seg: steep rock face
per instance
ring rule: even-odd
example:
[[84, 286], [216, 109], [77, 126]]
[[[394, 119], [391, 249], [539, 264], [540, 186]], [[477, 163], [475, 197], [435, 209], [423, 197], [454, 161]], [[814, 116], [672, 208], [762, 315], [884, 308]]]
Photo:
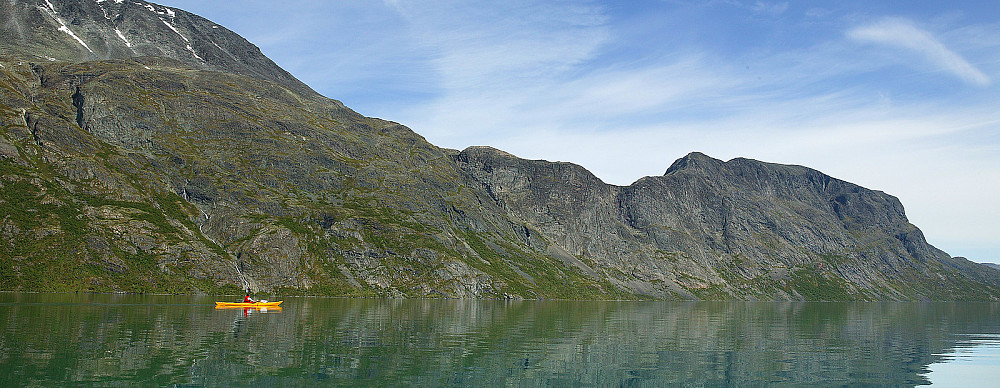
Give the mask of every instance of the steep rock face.
[[[90, 269], [76, 282], [61, 278], [40, 289], [63, 290], [184, 291], [193, 289], [210, 292], [243, 288], [317, 294], [533, 298], [538, 297], [617, 297], [630, 294], [544, 253], [550, 244], [536, 236], [521, 237], [524, 228], [504, 216], [486, 191], [452, 161], [448, 150], [438, 149], [402, 125], [362, 116], [323, 96], [299, 94], [278, 84], [238, 75], [203, 71], [177, 64], [140, 60], [21, 64], [1, 61], [0, 116], [3, 120], [4, 182], [8, 182], [0, 203], [9, 214], [0, 224], [15, 244], [3, 264], [16, 270], [2, 277], [4, 289], [33, 289], [37, 267], [80, 266]], [[32, 223], [32, 215], [63, 209], [67, 222]], [[137, 284], [125, 283], [98, 268], [120, 268], [123, 277], [144, 279]], [[75, 251], [50, 255], [67, 243], [79, 247]], [[41, 232], [53, 237], [38, 243], [29, 242]], [[163, 288], [174, 277], [179, 288]], [[177, 244], [196, 247], [181, 252]], [[32, 193], [22, 199], [16, 191]], [[59, 202], [57, 210], [45, 204]]]
[[0, 8], [0, 55], [34, 61], [61, 61], [74, 62], [141, 57], [168, 58], [198, 69], [218, 71], [249, 76], [279, 83], [299, 93], [314, 94], [311, 89], [261, 53], [258, 48], [234, 32], [201, 17], [178, 9], [138, 0], [8, 0]]
[[638, 293], [659, 297], [682, 296], [778, 299], [818, 299], [869, 298], [874, 299], [953, 298], [978, 281], [995, 284], [995, 278], [981, 276], [982, 267], [962, 259], [954, 259], [927, 243], [920, 231], [906, 220], [902, 205], [895, 197], [845, 182], [804, 167], [771, 164], [740, 158], [725, 162], [694, 152], [675, 162], [662, 177], [646, 177], [627, 187], [608, 186], [577, 165], [523, 160], [493, 149], [477, 147], [464, 150], [455, 159], [487, 188], [500, 207], [545, 235], [571, 254], [589, 262], [606, 276]]

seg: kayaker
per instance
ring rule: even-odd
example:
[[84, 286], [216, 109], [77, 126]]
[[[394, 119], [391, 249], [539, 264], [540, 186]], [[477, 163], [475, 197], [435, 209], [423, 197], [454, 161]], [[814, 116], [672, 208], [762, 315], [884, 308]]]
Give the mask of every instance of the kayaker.
[[256, 303], [259, 301], [252, 299], [248, 290], [244, 299], [244, 303]]

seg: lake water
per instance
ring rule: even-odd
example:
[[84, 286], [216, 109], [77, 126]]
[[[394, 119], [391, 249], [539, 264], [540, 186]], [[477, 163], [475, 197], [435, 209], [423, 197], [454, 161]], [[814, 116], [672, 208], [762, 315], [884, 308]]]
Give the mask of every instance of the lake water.
[[34, 294], [0, 293], [0, 387], [74, 384], [112, 386], [154, 385], [221, 386], [405, 385], [410, 386], [635, 386], [908, 385], [930, 384], [958, 386], [1000, 384], [1000, 303], [815, 303], [512, 301], [285, 298], [281, 311], [215, 310], [212, 297], [69, 294]]

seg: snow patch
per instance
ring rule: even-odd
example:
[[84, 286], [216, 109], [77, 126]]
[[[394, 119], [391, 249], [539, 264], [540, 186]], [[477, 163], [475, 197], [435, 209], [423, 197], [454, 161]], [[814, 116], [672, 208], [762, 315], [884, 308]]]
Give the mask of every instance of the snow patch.
[[132, 44], [128, 41], [124, 35], [119, 29], [115, 28], [115, 32], [121, 40], [123, 40], [127, 47], [132, 48]]
[[109, 16], [107, 11], [101, 3], [107, 0], [98, 0], [96, 1], [104, 16], [107, 20], [111, 20], [111, 18]]
[[202, 61], [204, 61], [205, 60], [198, 55], [190, 44], [189, 43], [186, 47], [194, 56], [196, 58]]
[[59, 30], [68, 34], [72, 37], [80, 44], [92, 53], [94, 53], [92, 49], [81, 39], [74, 33], [64, 24], [59, 28]]
[[152, 69], [148, 66], [144, 65], [143, 66], [146, 70], [150, 70]]
[[[141, 4], [148, 10], [159, 15], [165, 15], [172, 19], [175, 18], [176, 14], [175, 11], [165, 7], [162, 11], [158, 11], [153, 5], [147, 4]], [[136, 3], [137, 5], [140, 3]]]
[[55, 8], [53, 4], [47, 0], [45, 0], [46, 5], [50, 8], [49, 9], [53, 15], [57, 15], [58, 13]]
[[89, 52], [94, 53], [92, 49], [80, 38], [62, 21], [57, 12], [53, 4], [48, 0], [44, 0], [45, 4], [47, 5], [48, 9], [42, 9], [50, 12], [50, 16], [61, 26], [57, 29], [60, 31], [66, 33], [72, 37], [80, 44], [88, 50]]
[[184, 40], [184, 41], [189, 42], [189, 40], [180, 33], [172, 24], [161, 18], [160, 19], [161, 21]]

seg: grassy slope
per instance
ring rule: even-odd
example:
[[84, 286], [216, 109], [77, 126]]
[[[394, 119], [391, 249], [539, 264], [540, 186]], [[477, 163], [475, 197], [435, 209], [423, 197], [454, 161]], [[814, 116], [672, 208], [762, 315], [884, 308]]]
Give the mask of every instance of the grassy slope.
[[[595, 280], [496, 231], [503, 218], [480, 218], [482, 202], [465, 186], [443, 152], [398, 124], [365, 118], [327, 101], [305, 99], [275, 85], [235, 76], [129, 62], [110, 61], [75, 64], [46, 64], [33, 68], [4, 64], [0, 107], [8, 153], [0, 162], [2, 226], [10, 248], [1, 258], [0, 289], [52, 291], [199, 292], [234, 292], [243, 285], [234, 267], [240, 267], [262, 287], [292, 294], [355, 295], [604, 298], [630, 297], [604, 281]], [[268, 245], [280, 245], [279, 251], [268, 251]]]

